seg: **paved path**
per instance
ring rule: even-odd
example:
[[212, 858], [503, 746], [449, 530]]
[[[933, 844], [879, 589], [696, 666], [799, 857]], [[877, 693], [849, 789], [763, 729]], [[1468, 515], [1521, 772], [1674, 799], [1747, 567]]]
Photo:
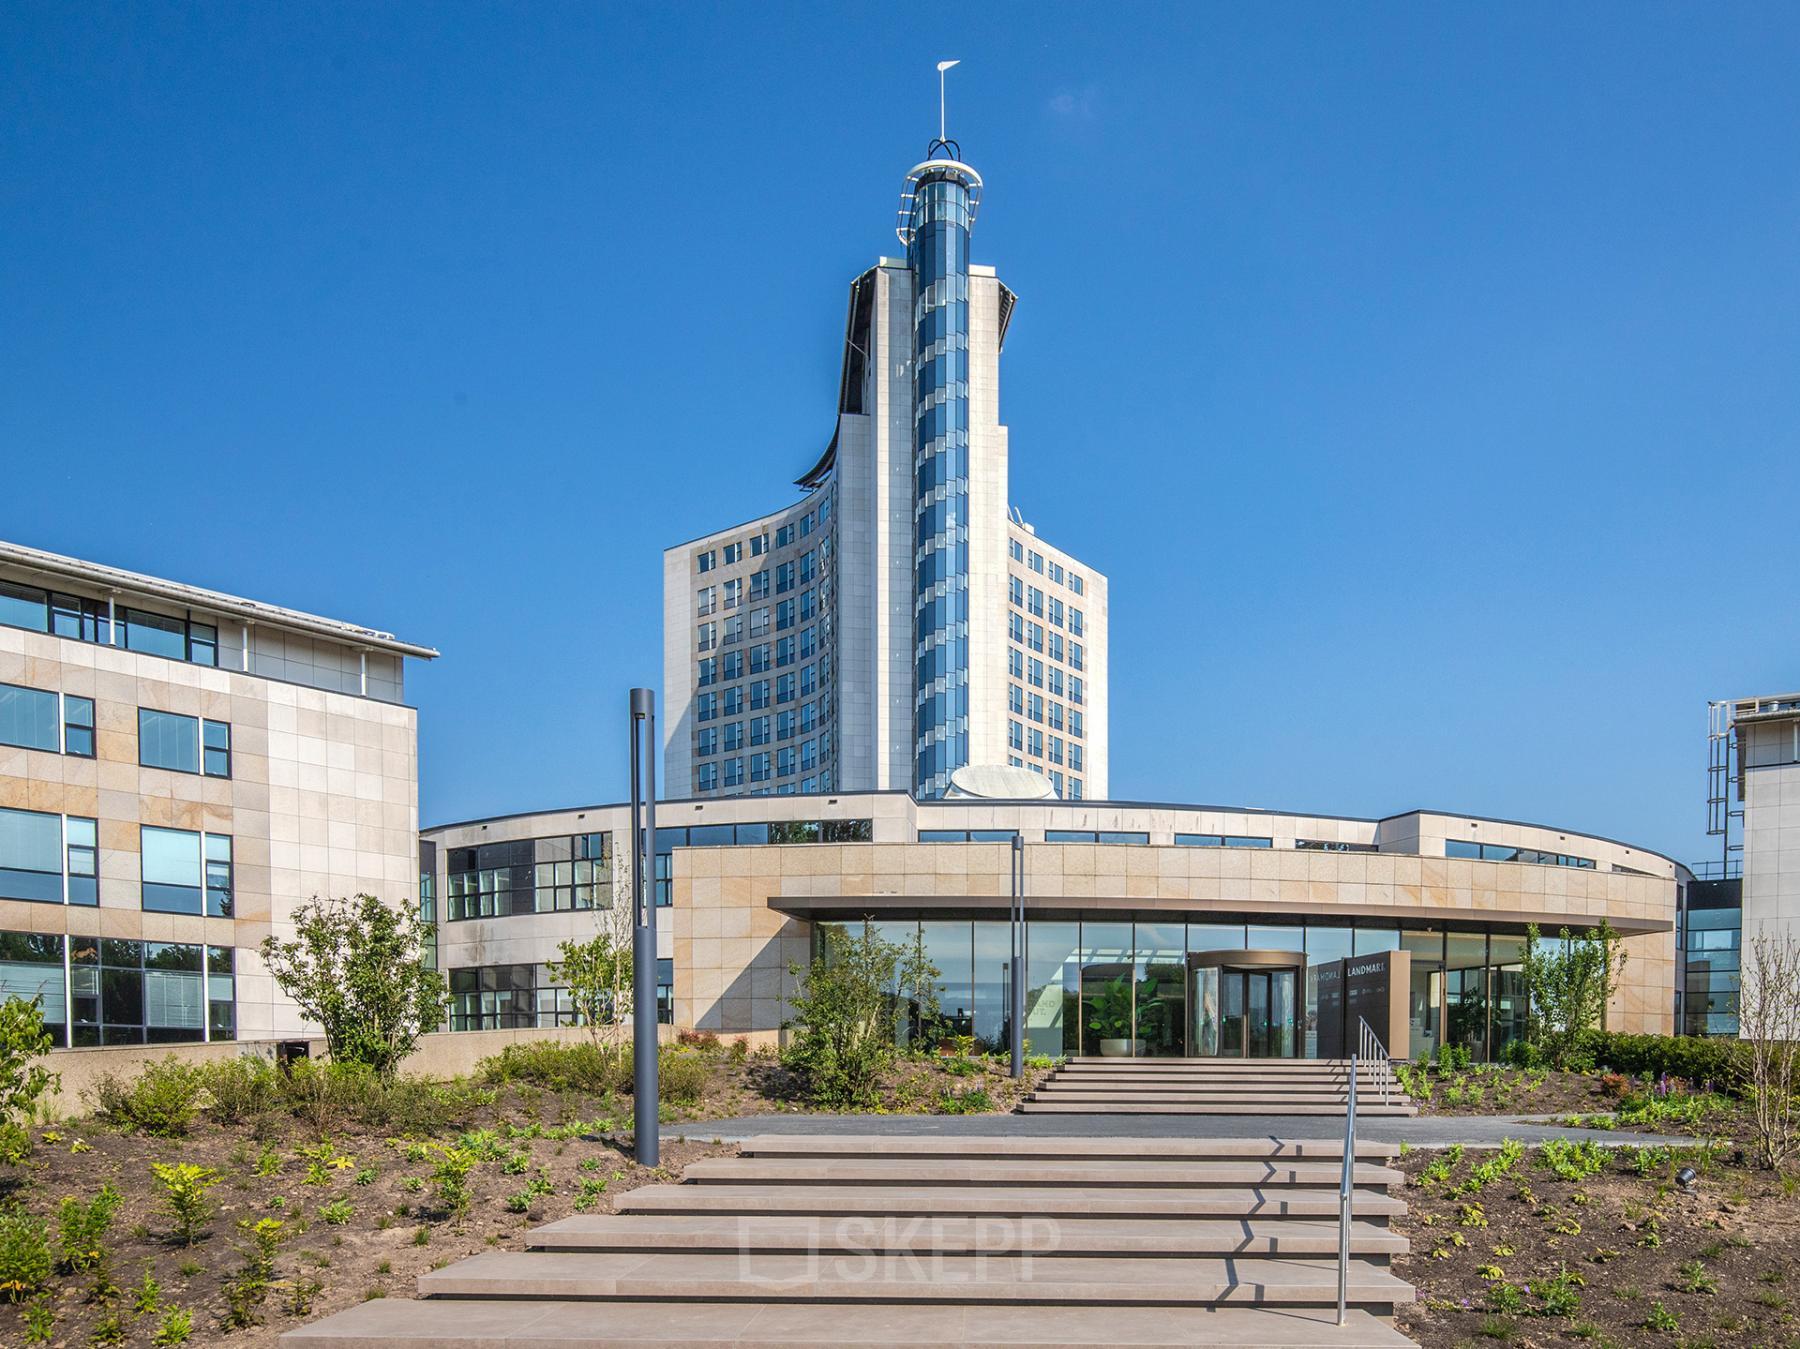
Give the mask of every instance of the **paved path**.
[[[1036, 1115], [992, 1114], [966, 1116], [831, 1114], [793, 1112], [663, 1125], [664, 1139], [740, 1142], [754, 1135], [782, 1134], [931, 1135], [943, 1136], [1004, 1135], [1028, 1137], [1152, 1138], [1156, 1137], [1325, 1138], [1342, 1135], [1342, 1118], [1275, 1116]], [[1553, 1123], [1560, 1115], [1517, 1115], [1359, 1119], [1359, 1138], [1428, 1148], [1452, 1146], [1496, 1147], [1510, 1137], [1531, 1144], [1554, 1138], [1597, 1141], [1607, 1145], [1692, 1145], [1695, 1139], [1672, 1136], [1563, 1127]]]

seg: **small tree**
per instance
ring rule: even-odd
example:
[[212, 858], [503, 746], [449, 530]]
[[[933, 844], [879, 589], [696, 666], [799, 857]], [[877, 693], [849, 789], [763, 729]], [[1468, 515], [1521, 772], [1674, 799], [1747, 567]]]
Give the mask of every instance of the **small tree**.
[[1559, 950], [1544, 947], [1536, 924], [1528, 927], [1522, 972], [1528, 995], [1528, 1038], [1557, 1069], [1569, 1067], [1579, 1051], [1581, 1042], [1590, 1031], [1603, 1028], [1607, 1004], [1616, 989], [1625, 961], [1621, 938], [1603, 919], [1598, 927], [1573, 937], [1567, 927], [1560, 930]]
[[927, 1052], [935, 1051], [942, 1026], [942, 1015], [938, 992], [941, 971], [929, 960], [922, 931], [916, 930], [911, 947], [907, 948], [898, 969], [900, 1007], [896, 1014], [905, 1016], [907, 1037], [913, 1042], [923, 1044]]
[[1777, 1170], [1800, 1144], [1800, 1104], [1795, 1100], [1800, 1080], [1800, 940], [1765, 930], [1755, 934], [1743, 954], [1739, 1004], [1739, 1034], [1747, 1050], [1754, 1156], [1759, 1166]]
[[825, 929], [825, 951], [808, 968], [790, 967], [800, 986], [791, 1003], [797, 1024], [793, 1040], [783, 1053], [783, 1063], [805, 1074], [814, 1098], [820, 1105], [869, 1106], [876, 1104], [879, 1074], [893, 1062], [895, 1048], [892, 992], [904, 947], [883, 940], [866, 921], [861, 936], [853, 939], [834, 926]]
[[423, 1033], [440, 1025], [447, 999], [442, 975], [419, 962], [425, 927], [414, 910], [390, 907], [371, 895], [359, 894], [351, 899], [314, 899], [294, 910], [296, 938], [283, 941], [271, 936], [262, 941], [261, 953], [281, 989], [297, 1004], [304, 1015], [322, 1027], [332, 1061], [363, 1063], [389, 1080]]
[[597, 1046], [600, 1042], [599, 1026], [611, 1023], [630, 1010], [631, 1000], [628, 992], [624, 997], [621, 1011], [621, 989], [629, 990], [632, 984], [632, 954], [629, 946], [619, 948], [610, 932], [602, 931], [584, 942], [568, 939], [559, 944], [562, 960], [547, 962], [547, 970], [552, 981], [566, 987], [577, 1014]]
[[22, 1162], [30, 1149], [29, 1119], [38, 1100], [60, 1077], [36, 1061], [51, 1051], [55, 1041], [45, 1026], [38, 999], [27, 1000], [13, 997], [0, 1004], [0, 1162]]

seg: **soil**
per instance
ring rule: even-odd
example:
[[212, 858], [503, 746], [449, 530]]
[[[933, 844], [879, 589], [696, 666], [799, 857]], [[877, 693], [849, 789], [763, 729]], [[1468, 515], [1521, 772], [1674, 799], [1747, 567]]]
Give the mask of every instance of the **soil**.
[[1486, 1065], [1445, 1074], [1430, 1072], [1431, 1099], [1417, 1101], [1420, 1115], [1451, 1116], [1553, 1114], [1582, 1114], [1612, 1110], [1615, 1100], [1603, 1094], [1600, 1074], [1509, 1068], [1497, 1065]]
[[[340, 1119], [330, 1123], [328, 1152], [306, 1156], [322, 1141], [319, 1129], [283, 1111], [231, 1126], [201, 1116], [184, 1138], [159, 1138], [114, 1130], [90, 1118], [36, 1128], [34, 1152], [23, 1166], [0, 1166], [0, 1203], [16, 1203], [48, 1219], [54, 1246], [61, 1198], [92, 1199], [106, 1182], [123, 1197], [105, 1240], [108, 1276], [118, 1292], [96, 1300], [94, 1273], [57, 1272], [50, 1285], [53, 1345], [150, 1344], [167, 1307], [181, 1308], [193, 1317], [191, 1343], [270, 1349], [284, 1331], [372, 1297], [411, 1296], [418, 1275], [488, 1248], [522, 1249], [526, 1231], [578, 1211], [609, 1213], [616, 1196], [644, 1184], [677, 1181], [690, 1160], [735, 1153], [734, 1145], [665, 1141], [659, 1171], [641, 1169], [629, 1153], [631, 1098], [557, 1092], [515, 1083], [436, 1134], [409, 1135], [403, 1124], [373, 1131]], [[1046, 1070], [1034, 1069], [1015, 1085], [1001, 1060], [944, 1058], [899, 1060], [880, 1080], [878, 1110], [927, 1113], [1009, 1110]], [[695, 1048], [708, 1067], [697, 1101], [663, 1108], [665, 1123], [785, 1111], [813, 1111], [800, 1082], [769, 1055], [735, 1055], [728, 1046]], [[178, 1244], [150, 1166], [155, 1163], [192, 1163], [215, 1170], [222, 1180], [210, 1191], [214, 1212], [193, 1246]], [[251, 1240], [239, 1224], [268, 1218], [282, 1222], [275, 1277], [255, 1312], [262, 1324], [232, 1329], [227, 1323], [226, 1283], [244, 1269]], [[435, 1147], [479, 1131], [490, 1156], [469, 1175], [470, 1204], [464, 1217], [452, 1216], [438, 1194]], [[29, 1344], [24, 1306], [0, 1303], [0, 1346]], [[146, 1272], [157, 1282], [161, 1309], [146, 1314], [133, 1309]], [[551, 1192], [529, 1195], [517, 1213], [507, 1203], [537, 1179]], [[115, 1318], [121, 1338], [107, 1340]]]
[[[1398, 1327], [1423, 1344], [1757, 1345], [1790, 1344], [1800, 1338], [1800, 1198], [1800, 1188], [1744, 1164], [1741, 1149], [1730, 1143], [1710, 1154], [1698, 1147], [1678, 1154], [1647, 1149], [1644, 1174], [1637, 1171], [1638, 1148], [1605, 1149], [1605, 1170], [1579, 1181], [1557, 1179], [1532, 1150], [1509, 1173], [1473, 1194], [1450, 1194], [1491, 1151], [1469, 1151], [1443, 1181], [1422, 1184], [1427, 1168], [1445, 1154], [1416, 1151], [1401, 1159], [1411, 1213], [1394, 1226], [1413, 1243], [1410, 1254], [1395, 1261], [1394, 1273], [1416, 1285], [1419, 1301], [1399, 1312]], [[1690, 1193], [1673, 1179], [1684, 1164], [1701, 1172]], [[1566, 1272], [1563, 1304], [1549, 1281]]]

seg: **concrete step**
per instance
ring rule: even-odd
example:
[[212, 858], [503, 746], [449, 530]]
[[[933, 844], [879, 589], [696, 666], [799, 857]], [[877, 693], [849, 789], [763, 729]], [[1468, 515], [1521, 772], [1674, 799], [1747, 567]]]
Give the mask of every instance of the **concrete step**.
[[[1342, 1163], [1257, 1159], [1237, 1161], [1137, 1160], [1049, 1160], [1024, 1157], [975, 1158], [853, 1157], [712, 1158], [690, 1163], [684, 1173], [684, 1183], [703, 1187], [739, 1184], [953, 1186], [1198, 1187], [1221, 1186], [1337, 1186]], [[1403, 1172], [1359, 1161], [1353, 1168], [1353, 1184], [1364, 1187], [1389, 1187], [1403, 1183]]]
[[[1233, 1103], [1263, 1103], [1273, 1110], [1286, 1104], [1335, 1104], [1342, 1108], [1347, 1099], [1345, 1093], [1326, 1090], [1234, 1088], [1210, 1085], [1146, 1084], [1126, 1087], [1052, 1082], [1032, 1092], [1030, 1099], [1110, 1099], [1157, 1100]], [[1359, 1095], [1359, 1110], [1363, 1102]]]
[[[937, 1216], [964, 1215], [1134, 1217], [1145, 1219], [1213, 1217], [1335, 1217], [1339, 1209], [1335, 1180], [1330, 1187], [1297, 1188], [1253, 1186], [1194, 1188], [979, 1186], [838, 1185], [829, 1187], [774, 1184], [645, 1186], [619, 1195], [614, 1205], [620, 1213], [693, 1214], [756, 1214]], [[1353, 1216], [1380, 1221], [1405, 1213], [1405, 1201], [1380, 1189], [1357, 1189], [1353, 1196]]]
[[[986, 1158], [1005, 1157], [1064, 1160], [1141, 1159], [1152, 1157], [1168, 1160], [1280, 1159], [1342, 1161], [1342, 1137], [1298, 1139], [1271, 1137], [1211, 1139], [1198, 1138], [1056, 1137], [903, 1135], [874, 1138], [836, 1135], [769, 1135], [756, 1135], [741, 1146], [745, 1157], [844, 1157], [881, 1156]], [[1358, 1158], [1376, 1160], [1395, 1158], [1399, 1151], [1398, 1144], [1358, 1139], [1356, 1151]]]
[[[1142, 1101], [1122, 1096], [1113, 1096], [1103, 1100], [1031, 1099], [1021, 1103], [1019, 1110], [1024, 1113], [1137, 1114], [1209, 1115], [1323, 1117], [1344, 1118], [1344, 1105], [1292, 1104], [1276, 1105], [1267, 1100], [1240, 1103], [1218, 1102], [1182, 1103]], [[1358, 1118], [1412, 1117], [1418, 1113], [1413, 1105], [1366, 1106], [1359, 1098]]]
[[[1339, 1245], [1337, 1221], [1269, 1218], [1143, 1220], [1139, 1218], [934, 1216], [909, 1218], [848, 1215], [716, 1215], [594, 1214], [573, 1216], [528, 1232], [525, 1243], [531, 1250], [576, 1251], [836, 1252], [845, 1250], [913, 1254], [1020, 1253], [1098, 1256], [1335, 1255]], [[1351, 1224], [1351, 1253], [1379, 1260], [1408, 1251], [1408, 1241], [1391, 1230], [1364, 1220]]]
[[[1108, 1056], [1078, 1056], [1067, 1059], [1058, 1069], [1065, 1070], [1098, 1067], [1129, 1069], [1174, 1068], [1232, 1072], [1300, 1072], [1330, 1069], [1347, 1072], [1351, 1064], [1349, 1059], [1213, 1057], [1207, 1058], [1164, 1056], [1112, 1057]], [[1367, 1070], [1369, 1060], [1359, 1060], [1358, 1067]]]
[[1174, 1346], [1251, 1346], [1266, 1349], [1404, 1349], [1413, 1342], [1363, 1309], [1351, 1308], [1346, 1326], [1336, 1327], [1333, 1309], [1225, 1307], [1034, 1307], [1017, 1305], [875, 1304], [863, 1306], [755, 1301], [703, 1304], [608, 1301], [601, 1317], [589, 1302], [505, 1300], [486, 1303], [457, 1300], [419, 1302], [392, 1297], [370, 1301], [281, 1336], [284, 1349], [377, 1349], [392, 1345], [449, 1349], [609, 1349], [645, 1345], [685, 1346], [689, 1349], [783, 1349], [796, 1345], [852, 1345], [870, 1349], [914, 1349], [923, 1345], [1061, 1349], [1170, 1349]]
[[[590, 1300], [802, 1299], [845, 1302], [946, 1301], [1046, 1304], [1146, 1303], [1164, 1306], [1246, 1303], [1336, 1304], [1337, 1261], [1308, 1257], [1219, 1258], [1146, 1256], [1128, 1260], [1063, 1255], [910, 1255], [756, 1253], [489, 1251], [419, 1276], [418, 1291], [424, 1297]], [[1348, 1267], [1348, 1301], [1384, 1309], [1413, 1299], [1413, 1287], [1365, 1259], [1353, 1257]]]

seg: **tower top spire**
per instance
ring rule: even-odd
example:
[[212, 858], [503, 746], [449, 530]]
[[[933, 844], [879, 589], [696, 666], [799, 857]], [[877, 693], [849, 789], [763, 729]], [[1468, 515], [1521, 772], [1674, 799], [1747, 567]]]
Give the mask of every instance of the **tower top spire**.
[[[951, 145], [947, 136], [947, 127], [945, 81], [947, 71], [960, 64], [960, 59], [940, 60], [936, 67], [939, 76], [940, 94], [940, 127], [939, 136], [928, 154], [929, 159], [939, 147], [947, 147]], [[953, 153], [950, 157], [960, 159], [960, 153]]]

